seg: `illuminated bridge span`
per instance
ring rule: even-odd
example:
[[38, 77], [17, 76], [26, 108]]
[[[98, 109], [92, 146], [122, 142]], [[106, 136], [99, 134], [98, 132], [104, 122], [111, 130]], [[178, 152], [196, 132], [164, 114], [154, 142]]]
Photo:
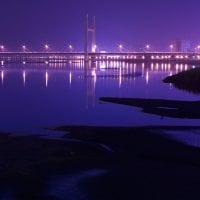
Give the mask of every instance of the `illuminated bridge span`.
[[[104, 53], [89, 53], [88, 56], [89, 61], [109, 61], [132, 62], [153, 62], [151, 63], [158, 62], [168, 62], [194, 64], [200, 64], [200, 53], [182, 53], [160, 52], [114, 52], [110, 53], [106, 52]], [[53, 63], [57, 63], [80, 62], [85, 62], [85, 57], [84, 52], [29, 52], [2, 52], [0, 55], [0, 61], [1, 65], [12, 63], [24, 63], [22, 64], [31, 63], [42, 63], [46, 64]]]

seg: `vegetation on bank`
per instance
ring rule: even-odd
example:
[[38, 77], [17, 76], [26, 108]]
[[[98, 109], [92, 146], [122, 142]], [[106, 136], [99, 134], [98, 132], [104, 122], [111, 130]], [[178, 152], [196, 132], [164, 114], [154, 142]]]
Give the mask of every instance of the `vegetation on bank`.
[[170, 76], [169, 76], [162, 81], [165, 83], [172, 83], [173, 85], [179, 89], [185, 90], [194, 93], [200, 93], [200, 67], [185, 71], [184, 71], [180, 73]]

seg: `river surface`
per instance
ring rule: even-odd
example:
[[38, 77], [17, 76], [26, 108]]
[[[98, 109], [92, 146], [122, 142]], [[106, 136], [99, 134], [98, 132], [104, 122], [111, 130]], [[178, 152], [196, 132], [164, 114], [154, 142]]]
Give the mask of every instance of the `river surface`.
[[0, 131], [29, 132], [33, 132], [45, 127], [53, 127], [63, 125], [96, 125], [111, 126], [115, 125], [120, 126], [161, 125], [199, 125], [199, 120], [179, 119], [174, 119], [140, 112], [140, 108], [101, 102], [99, 97], [122, 97], [145, 98], [188, 100], [200, 100], [200, 95], [190, 93], [176, 89], [172, 85], [163, 83], [162, 80], [167, 76], [196, 66], [183, 65], [179, 64], [147, 64], [141, 63], [135, 64], [131, 64], [115, 62], [101, 62], [93, 66], [89, 65], [87, 72], [84, 68], [83, 63], [73, 63], [58, 65], [53, 64], [47, 65], [35, 65], [31, 64], [21, 65], [6, 65], [0, 69], [0, 108], [1, 112], [0, 119]]

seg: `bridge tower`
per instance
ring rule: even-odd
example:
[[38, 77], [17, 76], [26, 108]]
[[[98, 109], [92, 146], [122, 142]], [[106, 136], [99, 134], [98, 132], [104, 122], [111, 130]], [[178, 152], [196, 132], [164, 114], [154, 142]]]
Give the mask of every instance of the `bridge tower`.
[[88, 51], [88, 33], [90, 32], [92, 33], [92, 37], [91, 52], [94, 53], [96, 52], [96, 27], [95, 16], [93, 16], [92, 21], [92, 26], [93, 27], [89, 28], [89, 24], [88, 15], [86, 15], [85, 26], [85, 61], [87, 62], [89, 60]]

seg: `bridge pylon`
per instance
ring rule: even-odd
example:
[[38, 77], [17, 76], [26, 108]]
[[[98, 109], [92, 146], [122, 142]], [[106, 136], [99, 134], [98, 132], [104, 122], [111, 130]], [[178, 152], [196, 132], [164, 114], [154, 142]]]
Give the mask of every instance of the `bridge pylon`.
[[95, 16], [93, 16], [92, 21], [92, 27], [89, 27], [89, 19], [88, 15], [86, 15], [85, 24], [85, 51], [84, 49], [85, 53], [85, 60], [86, 62], [89, 61], [88, 50], [88, 33], [91, 32], [92, 34], [91, 50], [92, 53], [95, 53], [96, 51], [96, 21]]

